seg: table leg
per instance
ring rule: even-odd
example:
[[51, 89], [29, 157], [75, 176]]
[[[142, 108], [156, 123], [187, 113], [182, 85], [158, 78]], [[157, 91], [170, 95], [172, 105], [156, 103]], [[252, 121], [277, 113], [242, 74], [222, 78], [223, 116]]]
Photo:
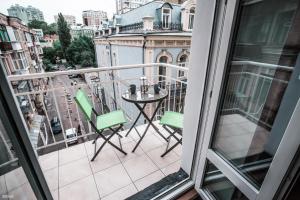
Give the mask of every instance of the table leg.
[[[142, 113], [141, 111], [132, 125], [129, 130], [126, 134], [125, 136], [126, 138], [134, 127], [135, 129], [135, 126]], [[146, 106], [146, 102], [142, 108], [141, 107], [142, 111]], [[139, 133], [137, 132], [140, 137], [141, 137]]]
[[[145, 118], [149, 123], [156, 131], [164, 140], [168, 142], [168, 139], [164, 137], [164, 136], [159, 130], [153, 123], [153, 119], [156, 114], [158, 110], [158, 109], [153, 113], [153, 115], [151, 119], [149, 118], [143, 110], [143, 108], [138, 104], [136, 104], [136, 105], [141, 112]], [[157, 108], [159, 108], [161, 104], [163, 101], [162, 99], [159, 103], [158, 107]]]
[[150, 119], [148, 117], [144, 112], [139, 104], [135, 103], [135, 105], [139, 108], [141, 112], [145, 117], [145, 119], [146, 117], [148, 121], [149, 120], [150, 124], [149, 122], [143, 134], [138, 142], [132, 151], [133, 152], [134, 152], [141, 142], [145, 136], [151, 124], [151, 123], [153, 120], [160, 106], [163, 101], [162, 99], [158, 104], [153, 114]]

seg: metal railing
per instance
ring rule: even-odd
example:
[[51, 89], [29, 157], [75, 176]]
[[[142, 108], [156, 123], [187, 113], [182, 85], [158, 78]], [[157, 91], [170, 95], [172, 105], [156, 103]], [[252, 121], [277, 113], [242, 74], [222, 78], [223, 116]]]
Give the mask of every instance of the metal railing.
[[[68, 147], [68, 140], [66, 134], [66, 129], [75, 128], [78, 130], [78, 140], [83, 141], [94, 137], [94, 133], [84, 116], [73, 99], [74, 95], [79, 88], [83, 89], [89, 96], [93, 105], [97, 112], [101, 114], [118, 109], [123, 109], [128, 120], [128, 128], [138, 115], [138, 111], [133, 105], [122, 100], [122, 95], [128, 91], [130, 84], [136, 84], [138, 89], [140, 84], [140, 77], [146, 75], [149, 85], [160, 84], [161, 88], [167, 90], [169, 95], [165, 100], [156, 116], [157, 121], [164, 111], [170, 111], [183, 112], [187, 85], [187, 80], [188, 68], [162, 63], [152, 63], [150, 64], [142, 64], [118, 66], [93, 68], [74, 70], [8, 76], [8, 79], [11, 83], [22, 114], [29, 131], [29, 136], [34, 147], [39, 155], [61, 148]], [[147, 113], [152, 114], [155, 105], [150, 105], [145, 108]], [[27, 88], [20, 90], [18, 85], [26, 83]], [[143, 118], [139, 123], [144, 123]], [[185, 75], [179, 77], [178, 74]]]

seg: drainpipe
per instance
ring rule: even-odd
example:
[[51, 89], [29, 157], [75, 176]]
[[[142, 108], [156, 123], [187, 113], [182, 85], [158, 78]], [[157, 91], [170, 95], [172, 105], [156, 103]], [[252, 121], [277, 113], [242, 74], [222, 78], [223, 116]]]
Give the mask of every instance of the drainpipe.
[[[114, 108], [117, 109], [116, 96], [115, 86], [114, 79], [115, 81], [114, 77], [114, 73], [112, 70], [111, 77], [112, 75], [113, 84], [113, 88], [114, 102]], [[106, 37], [107, 42], [108, 40], [109, 47], [110, 61], [111, 66], [113, 66], [112, 56], [111, 45], [110, 40], [109, 42], [108, 37]]]
[[[145, 64], [145, 55], [146, 45], [147, 33], [144, 33], [143, 38], [145, 39], [143, 39], [142, 54], [142, 63]], [[143, 66], [142, 71], [143, 69], [142, 73], [143, 71], [143, 76], [145, 76], [145, 70]]]

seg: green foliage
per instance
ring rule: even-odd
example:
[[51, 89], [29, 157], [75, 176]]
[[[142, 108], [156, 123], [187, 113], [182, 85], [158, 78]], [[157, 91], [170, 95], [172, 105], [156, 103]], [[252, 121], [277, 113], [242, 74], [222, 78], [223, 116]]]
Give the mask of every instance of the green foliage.
[[49, 24], [49, 25], [45, 22], [44, 21], [32, 20], [29, 24], [28, 22], [28, 27], [31, 28], [38, 29], [42, 29], [44, 34], [47, 34], [52, 35], [57, 33], [57, 27], [56, 23]]
[[46, 72], [53, 71], [53, 65], [50, 61], [50, 60], [44, 58], [43, 60], [43, 64]]
[[47, 47], [43, 48], [43, 63], [45, 64], [44, 60], [46, 60], [48, 63], [48, 61], [53, 64], [57, 63], [56, 62], [56, 55], [57, 57], [56, 50], [54, 48], [50, 47]]
[[62, 14], [60, 12], [58, 15], [57, 27], [58, 27], [57, 31], [59, 36], [59, 40], [62, 48], [62, 51], [65, 58], [66, 56], [66, 51], [69, 46], [71, 43], [71, 37], [70, 30]]
[[72, 64], [76, 65], [80, 65], [83, 67], [94, 67], [95, 65], [95, 53], [93, 41], [91, 38], [85, 36], [81, 36], [79, 37], [74, 39], [68, 48], [66, 54], [68, 61]]

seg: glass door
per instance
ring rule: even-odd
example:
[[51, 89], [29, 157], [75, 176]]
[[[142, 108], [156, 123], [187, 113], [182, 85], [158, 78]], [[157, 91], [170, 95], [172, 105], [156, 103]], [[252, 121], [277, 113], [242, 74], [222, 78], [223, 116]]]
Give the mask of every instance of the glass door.
[[[209, 112], [206, 123], [212, 127], [206, 129], [201, 155], [198, 171], [198, 186], [203, 197], [219, 199], [272, 199], [278, 190], [281, 182], [298, 148], [300, 139], [299, 130], [299, 122], [300, 72], [300, 9], [298, 0], [244, 0], [228, 3], [224, 8], [230, 11], [230, 7], [234, 8], [236, 14], [232, 21], [230, 41], [227, 47], [221, 44], [220, 55], [225, 54], [229, 55], [226, 61], [227, 65], [217, 66], [215, 72], [215, 83], [212, 87], [212, 104]], [[225, 12], [224, 19], [224, 24], [228, 23], [226, 16], [233, 13]], [[226, 34], [226, 30], [221, 34]]]

